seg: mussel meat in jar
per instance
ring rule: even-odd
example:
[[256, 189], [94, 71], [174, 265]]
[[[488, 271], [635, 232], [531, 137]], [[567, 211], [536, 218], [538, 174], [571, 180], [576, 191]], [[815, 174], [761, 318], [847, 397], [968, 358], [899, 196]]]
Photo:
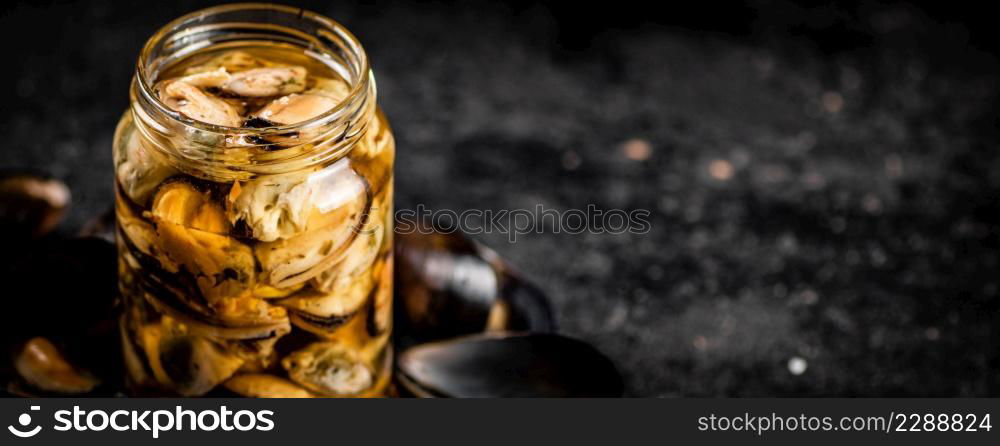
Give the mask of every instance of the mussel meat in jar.
[[[119, 286], [124, 305], [121, 329], [129, 391], [135, 395], [165, 396], [240, 395], [251, 397], [351, 397], [384, 395], [391, 372], [392, 190], [394, 143], [387, 121], [376, 104], [375, 84], [365, 53], [355, 38], [337, 23], [316, 14], [277, 5], [249, 4], [212, 8], [175, 20], [153, 36], [142, 50], [132, 86], [130, 107], [116, 129], [114, 145]], [[258, 31], [245, 38], [248, 25]]]

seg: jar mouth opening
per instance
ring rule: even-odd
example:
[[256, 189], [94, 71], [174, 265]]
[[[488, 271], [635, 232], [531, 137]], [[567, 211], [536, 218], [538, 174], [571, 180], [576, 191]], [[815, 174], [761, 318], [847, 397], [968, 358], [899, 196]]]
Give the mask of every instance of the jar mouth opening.
[[[136, 79], [135, 86], [144, 103], [150, 105], [156, 113], [165, 116], [186, 126], [203, 132], [230, 135], [240, 135], [265, 137], [279, 135], [333, 123], [354, 112], [352, 105], [364, 101], [373, 83], [368, 58], [361, 44], [355, 36], [339, 23], [320, 14], [300, 8], [266, 3], [234, 3], [197, 10], [175, 19], [163, 26], [146, 41], [139, 55], [135, 73]], [[296, 123], [259, 128], [251, 127], [233, 127], [217, 125], [189, 118], [167, 106], [154, 91], [154, 74], [150, 72], [149, 65], [160, 45], [179, 43], [182, 47], [192, 45], [192, 52], [209, 46], [183, 42], [206, 29], [218, 29], [247, 23], [213, 23], [197, 24], [207, 18], [233, 12], [247, 11], [274, 12], [286, 14], [306, 23], [311, 22], [317, 26], [319, 31], [336, 40], [351, 57], [347, 62], [354, 73], [350, 78], [345, 78], [350, 84], [349, 94], [334, 107], [310, 119]], [[322, 54], [329, 51], [316, 39], [290, 27], [265, 21], [264, 24], [284, 33], [309, 41], [308, 46], [298, 43], [305, 48]]]

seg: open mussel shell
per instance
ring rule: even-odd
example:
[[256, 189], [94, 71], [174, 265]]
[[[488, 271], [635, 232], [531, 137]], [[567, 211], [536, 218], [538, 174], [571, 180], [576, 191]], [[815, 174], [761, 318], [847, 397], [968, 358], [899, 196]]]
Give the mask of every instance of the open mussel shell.
[[26, 239], [41, 237], [49, 233], [57, 226], [70, 202], [70, 190], [61, 181], [36, 174], [28, 173], [0, 172], [0, 240], [18, 242], [22, 242]]
[[546, 332], [555, 331], [555, 321], [551, 305], [543, 292], [525, 280], [494, 252], [458, 233], [437, 230], [432, 232], [424, 231], [411, 231], [398, 234], [394, 245], [396, 262], [395, 286], [397, 343], [402, 346], [494, 330]]
[[482, 398], [495, 397], [621, 397], [624, 385], [619, 373], [611, 361], [589, 344], [556, 334], [526, 334], [497, 332], [429, 343], [409, 348], [398, 357], [398, 382], [405, 390], [418, 397]]
[[34, 337], [16, 349], [13, 359], [14, 368], [18, 378], [8, 382], [7, 389], [12, 393], [28, 396], [45, 396], [78, 395], [90, 393], [101, 385], [101, 381], [88, 371], [83, 369], [67, 358], [63, 351], [48, 339], [43, 337]]

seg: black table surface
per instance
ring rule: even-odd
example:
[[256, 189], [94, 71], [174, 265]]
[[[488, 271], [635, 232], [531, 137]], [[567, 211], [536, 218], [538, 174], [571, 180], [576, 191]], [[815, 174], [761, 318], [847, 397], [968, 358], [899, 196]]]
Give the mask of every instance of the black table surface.
[[[719, 24], [699, 12], [690, 23], [670, 22], [671, 11], [641, 19], [617, 11], [604, 22], [562, 6], [437, 3], [379, 5], [326, 2], [307, 5], [344, 23], [360, 37], [373, 61], [382, 105], [394, 128], [397, 142], [396, 208], [465, 209], [598, 209], [650, 210], [648, 234], [543, 233], [478, 235], [552, 295], [562, 331], [593, 343], [619, 363], [631, 396], [996, 395], [1000, 392], [998, 333], [998, 192], [1000, 185], [996, 105], [1000, 65], [974, 28], [909, 5], [805, 8], [774, 1], [766, 11], [740, 5], [738, 18]], [[6, 56], [0, 168], [38, 168], [68, 182], [75, 200], [62, 230], [69, 234], [112, 202], [111, 135], [127, 104], [127, 88], [141, 43], [167, 20], [204, 5], [192, 2], [88, 3], [39, 2], [0, 6]]]

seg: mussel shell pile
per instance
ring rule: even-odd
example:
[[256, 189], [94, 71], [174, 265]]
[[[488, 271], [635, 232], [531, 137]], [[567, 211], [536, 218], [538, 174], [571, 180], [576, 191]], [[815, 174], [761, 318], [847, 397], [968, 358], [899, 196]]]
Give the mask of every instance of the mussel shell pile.
[[623, 393], [622, 379], [612, 362], [592, 347], [580, 341], [555, 334], [556, 325], [551, 305], [544, 292], [524, 278], [494, 251], [456, 232], [434, 227], [428, 224], [410, 221], [399, 226], [421, 230], [397, 235], [394, 247], [396, 259], [396, 318], [398, 355], [396, 380], [401, 395], [419, 397], [618, 397]]
[[94, 237], [67, 238], [52, 233], [69, 203], [69, 191], [61, 182], [44, 176], [20, 173], [15, 178], [1, 177], [0, 225], [11, 240], [5, 240], [8, 256], [0, 265], [0, 283], [4, 283], [6, 291], [5, 308], [0, 314], [0, 345], [7, 361], [0, 361], [0, 378], [5, 384], [0, 390], [24, 396], [95, 395], [113, 395], [120, 392], [121, 360], [119, 350], [106, 347], [117, 343], [116, 293], [115, 248], [109, 241]]
[[[40, 396], [70, 394], [113, 395], [120, 392], [121, 374], [120, 349], [107, 347], [117, 345], [117, 294], [115, 265], [116, 253], [113, 244], [98, 238], [62, 238], [54, 237], [31, 245], [21, 256], [0, 267], [0, 279], [7, 285], [10, 298], [0, 320], [3, 347], [9, 358], [14, 358], [17, 373], [6, 367], [11, 363], [4, 363], [2, 374], [8, 378], [8, 390], [19, 394]], [[78, 384], [59, 385], [59, 380], [91, 382], [92, 385], [82, 387]]]

